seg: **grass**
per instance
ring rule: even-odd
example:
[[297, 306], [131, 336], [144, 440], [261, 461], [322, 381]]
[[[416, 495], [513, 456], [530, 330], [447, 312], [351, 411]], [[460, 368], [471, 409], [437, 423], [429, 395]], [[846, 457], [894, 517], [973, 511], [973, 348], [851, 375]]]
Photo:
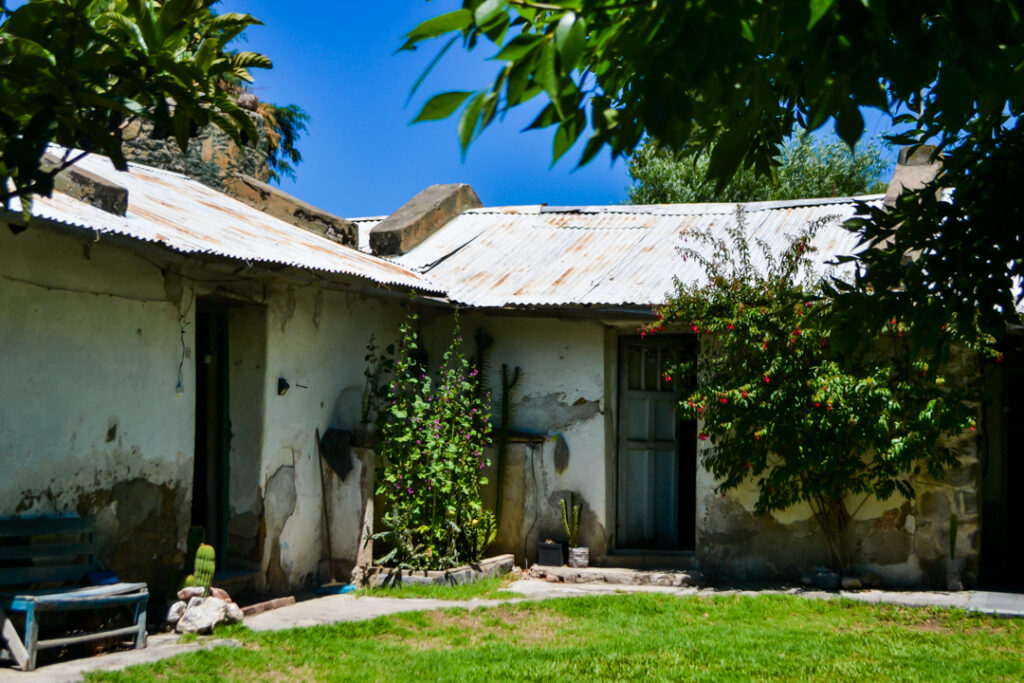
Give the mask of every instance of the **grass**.
[[505, 589], [516, 579], [510, 575], [499, 577], [486, 578], [473, 583], [456, 585], [428, 585], [412, 584], [395, 587], [377, 588], [365, 588], [357, 590], [357, 595], [367, 597], [418, 598], [427, 598], [449, 600], [492, 599], [508, 599], [516, 596]]
[[230, 632], [244, 646], [191, 653], [122, 672], [88, 674], [88, 681], [423, 680], [470, 681], [493, 680], [751, 680], [936, 680], [991, 681], [1024, 679], [1024, 620], [1004, 620], [952, 610], [900, 608], [843, 601], [823, 602], [790, 596], [728, 597], [682, 597], [660, 594], [631, 594], [527, 602], [477, 610], [456, 609], [401, 614], [369, 621], [265, 633], [236, 628]]

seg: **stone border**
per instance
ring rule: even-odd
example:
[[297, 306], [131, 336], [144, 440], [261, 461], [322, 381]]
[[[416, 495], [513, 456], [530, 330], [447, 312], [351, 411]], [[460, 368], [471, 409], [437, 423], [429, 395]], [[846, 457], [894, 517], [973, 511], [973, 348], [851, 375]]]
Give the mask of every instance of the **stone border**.
[[511, 553], [484, 559], [477, 563], [440, 571], [423, 571], [405, 572], [392, 568], [375, 566], [367, 569], [362, 579], [363, 585], [375, 588], [402, 585], [461, 585], [511, 573], [515, 563], [515, 557]]
[[531, 578], [546, 580], [553, 583], [602, 583], [624, 585], [651, 585], [675, 587], [694, 586], [704, 582], [701, 572], [693, 570], [675, 570], [655, 571], [624, 568], [608, 568], [600, 567], [574, 568], [566, 566], [559, 567], [534, 565], [530, 569]]

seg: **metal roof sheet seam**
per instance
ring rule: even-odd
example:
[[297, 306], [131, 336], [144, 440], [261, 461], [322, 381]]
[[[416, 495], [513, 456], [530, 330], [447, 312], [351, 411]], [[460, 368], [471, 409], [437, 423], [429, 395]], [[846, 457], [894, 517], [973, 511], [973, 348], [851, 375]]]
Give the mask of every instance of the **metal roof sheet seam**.
[[[273, 217], [184, 175], [130, 162], [128, 172], [117, 171], [106, 157], [91, 155], [78, 162], [78, 166], [128, 189], [128, 210], [125, 216], [116, 216], [57, 192], [50, 197], [37, 197], [33, 202], [31, 215], [99, 234], [116, 234], [161, 245], [183, 254], [206, 254], [254, 263], [263, 262], [358, 277], [383, 285], [399, 286], [433, 294], [443, 294], [445, 289], [402, 265], [364, 253]], [[20, 214], [20, 203], [14, 200], [11, 209]]]

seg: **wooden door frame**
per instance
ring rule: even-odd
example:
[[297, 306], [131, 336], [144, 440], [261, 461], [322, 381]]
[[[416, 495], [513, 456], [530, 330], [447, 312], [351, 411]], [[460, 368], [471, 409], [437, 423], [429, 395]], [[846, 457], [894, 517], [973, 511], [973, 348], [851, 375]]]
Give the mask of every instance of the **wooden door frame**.
[[[628, 361], [625, 357], [626, 344], [631, 341], [637, 341], [642, 338], [634, 333], [618, 333], [615, 338], [614, 394], [615, 416], [613, 421], [615, 457], [614, 462], [614, 493], [615, 499], [611, 508], [614, 512], [614, 540], [613, 549], [618, 550], [636, 550], [636, 548], [623, 546], [621, 527], [624, 519], [623, 508], [625, 491], [623, 485], [623, 458], [625, 450], [625, 431], [622, 424], [627, 418], [623, 398], [628, 382]], [[686, 552], [695, 550], [695, 529], [684, 533], [681, 522], [689, 517], [682, 514], [682, 506], [686, 501], [680, 490], [677, 494], [677, 514], [680, 518], [677, 534], [680, 538], [678, 547], [667, 548], [651, 548], [656, 551], [660, 550]], [[683, 354], [688, 350], [688, 334], [666, 334], [654, 341], [674, 341], [673, 346]], [[686, 424], [677, 419], [674, 439], [677, 462], [683, 461], [683, 452], [680, 426]], [[692, 537], [694, 547], [682, 547], [684, 537], [688, 539]], [[695, 486], [689, 497], [696, 510], [696, 491]], [[681, 470], [677, 468], [677, 478], [682, 479]]]

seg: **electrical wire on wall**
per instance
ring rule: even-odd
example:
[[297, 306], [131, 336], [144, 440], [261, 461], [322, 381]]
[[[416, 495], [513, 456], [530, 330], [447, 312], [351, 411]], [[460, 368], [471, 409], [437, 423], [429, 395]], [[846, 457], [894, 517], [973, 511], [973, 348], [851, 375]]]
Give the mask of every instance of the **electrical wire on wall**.
[[184, 393], [184, 385], [183, 366], [187, 351], [187, 347], [185, 339], [188, 323], [188, 317], [195, 300], [194, 292], [190, 292], [188, 306], [182, 311], [179, 306], [179, 313], [178, 317], [179, 323], [181, 352], [177, 372], [177, 383], [175, 389], [175, 394], [181, 397]]

